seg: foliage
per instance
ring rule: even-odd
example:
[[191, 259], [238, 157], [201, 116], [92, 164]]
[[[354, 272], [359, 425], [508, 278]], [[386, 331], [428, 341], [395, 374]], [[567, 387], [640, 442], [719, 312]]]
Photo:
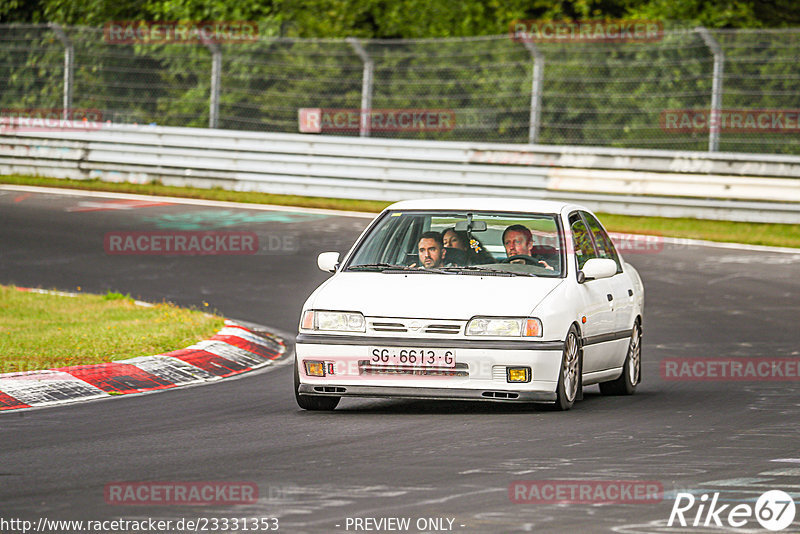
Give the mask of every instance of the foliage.
[[[65, 29], [75, 47], [73, 107], [99, 109], [107, 121], [197, 127], [209, 126], [212, 54], [209, 47], [194, 44], [132, 45], [109, 44], [103, 40], [102, 24], [115, 20], [257, 20], [261, 41], [221, 45], [223, 59], [218, 128], [297, 133], [299, 108], [360, 108], [364, 66], [345, 36], [360, 37], [374, 63], [373, 109], [419, 108], [456, 110], [456, 129], [437, 132], [373, 132], [379, 137], [527, 143], [530, 121], [533, 58], [523, 45], [508, 38], [509, 23], [516, 19], [552, 19], [635, 18], [659, 20], [671, 31], [660, 42], [538, 44], [545, 61], [539, 143], [707, 150], [708, 134], [664, 132], [660, 127], [660, 113], [665, 110], [707, 109], [710, 105], [712, 54], [692, 28], [700, 24], [710, 28], [765, 28], [800, 24], [800, 5], [793, 0], [730, 0], [714, 3], [691, 0], [492, 0], [438, 1], [416, 0], [275, 0], [259, 3], [189, 0], [85, 0], [7, 0], [0, 8], [0, 21], [51, 21], [74, 25]], [[721, 30], [713, 31], [725, 51], [723, 108], [797, 109], [798, 80], [794, 61], [800, 51], [800, 38], [796, 32], [773, 33]], [[5, 26], [0, 34], [0, 79], [5, 80], [0, 102], [2, 108], [60, 107], [62, 100], [64, 46], [56, 33], [46, 27]], [[723, 133], [720, 150], [800, 154], [800, 141], [788, 133]]]
[[236, 0], [106, 0], [5, 0], [0, 6], [0, 22], [20, 22], [29, 23], [56, 22], [69, 25], [103, 26], [107, 21], [134, 20], [247, 20], [277, 22], [282, 28], [282, 36], [337, 38], [352, 36], [366, 38], [416, 38], [494, 35], [506, 32], [510, 21], [517, 19], [556, 19], [579, 20], [602, 18], [641, 18], [717, 28], [744, 28], [789, 27], [800, 25], [800, 5], [794, 0], [724, 0], [717, 2], [693, 0], [460, 0], [456, 2], [447, 0], [270, 0], [259, 2]]

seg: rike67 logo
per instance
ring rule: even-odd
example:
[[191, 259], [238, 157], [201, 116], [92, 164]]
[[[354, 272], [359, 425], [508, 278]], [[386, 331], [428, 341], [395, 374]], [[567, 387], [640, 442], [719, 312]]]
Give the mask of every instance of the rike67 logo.
[[719, 493], [715, 492], [711, 497], [703, 493], [698, 499], [691, 493], [678, 493], [668, 520], [667, 526], [696, 527], [709, 527], [713, 528], [730, 527], [737, 528], [746, 526], [748, 522], [754, 519], [764, 528], [771, 531], [781, 531], [790, 526], [795, 518], [796, 508], [794, 501], [790, 495], [780, 490], [771, 490], [761, 494], [754, 505], [742, 503], [734, 505], [728, 504], [718, 505]]

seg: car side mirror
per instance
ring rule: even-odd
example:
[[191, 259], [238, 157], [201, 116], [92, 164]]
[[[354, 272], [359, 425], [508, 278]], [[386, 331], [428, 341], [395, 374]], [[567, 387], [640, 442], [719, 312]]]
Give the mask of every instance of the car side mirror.
[[612, 277], [617, 271], [617, 265], [614, 260], [605, 258], [591, 258], [584, 264], [583, 269], [578, 272], [578, 283], [583, 283], [587, 281]]
[[320, 270], [333, 273], [335, 273], [339, 265], [340, 252], [324, 252], [320, 253], [317, 259], [317, 264]]

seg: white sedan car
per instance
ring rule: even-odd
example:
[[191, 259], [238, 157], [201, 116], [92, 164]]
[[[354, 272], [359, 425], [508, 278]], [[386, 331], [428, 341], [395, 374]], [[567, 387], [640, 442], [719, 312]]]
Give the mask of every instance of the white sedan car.
[[578, 205], [547, 201], [466, 198], [401, 201], [385, 209], [367, 228], [340, 262], [338, 251], [320, 254], [318, 266], [335, 274], [316, 289], [303, 306], [296, 346], [295, 388], [298, 405], [306, 410], [333, 410], [342, 397], [382, 397], [548, 403], [564, 411], [582, 396], [582, 387], [598, 383], [603, 394], [632, 394], [640, 380], [644, 290], [638, 271], [622, 259], [604, 228], [590, 211]]

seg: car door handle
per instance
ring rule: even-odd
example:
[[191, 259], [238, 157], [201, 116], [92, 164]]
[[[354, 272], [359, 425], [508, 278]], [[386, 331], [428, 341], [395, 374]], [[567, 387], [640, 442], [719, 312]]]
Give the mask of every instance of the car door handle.
[[609, 302], [613, 301], [613, 295], [611, 294], [607, 294], [607, 298]]
[[628, 289], [628, 295], [632, 297], [633, 295], [633, 291], [632, 289]]

